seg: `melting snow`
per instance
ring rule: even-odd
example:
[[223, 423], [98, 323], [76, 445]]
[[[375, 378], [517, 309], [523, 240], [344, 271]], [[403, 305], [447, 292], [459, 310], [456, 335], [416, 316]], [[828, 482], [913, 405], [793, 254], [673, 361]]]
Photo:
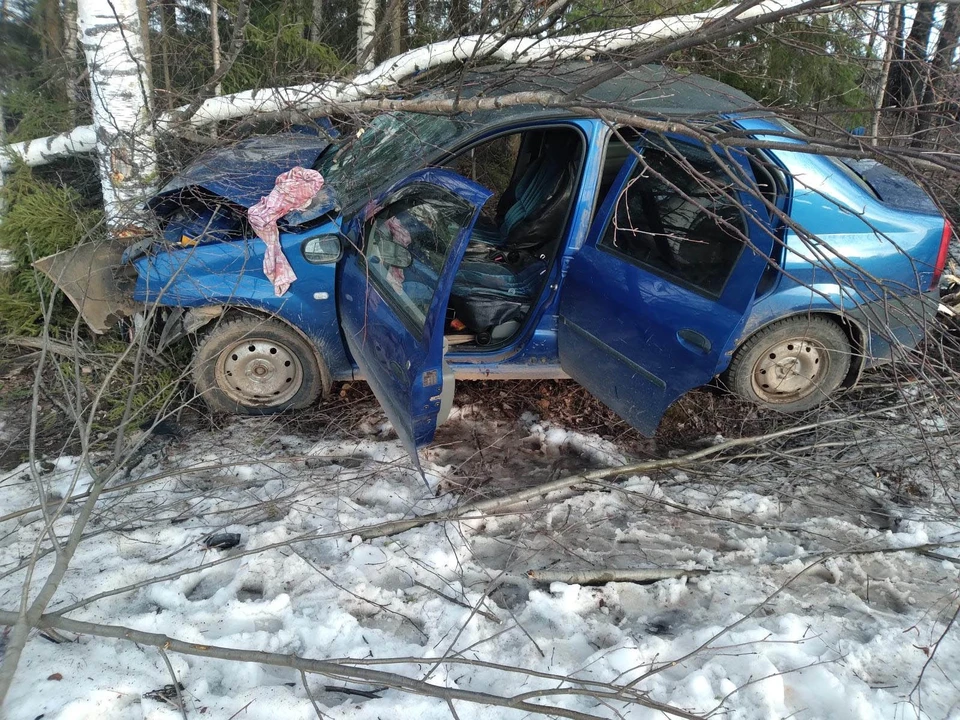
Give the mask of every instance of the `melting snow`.
[[[131, 491], [106, 496], [50, 609], [55, 612], [92, 595], [216, 561], [216, 565], [99, 600], [69, 612], [71, 618], [161, 633], [189, 642], [322, 658], [352, 658], [439, 685], [508, 696], [536, 690], [635, 684], [648, 698], [698, 714], [718, 712], [729, 718], [860, 718], [960, 718], [960, 643], [956, 629], [947, 635], [915, 688], [932, 648], [957, 602], [959, 569], [956, 564], [910, 552], [834, 555], [813, 566], [824, 551], [868, 547], [904, 547], [958, 537], [956, 527], [915, 515], [883, 529], [861, 522], [855, 510], [825, 503], [817, 481], [724, 465], [713, 475], [675, 473], [632, 477], [577, 493], [556, 494], [516, 512], [424, 527], [369, 542], [355, 536], [359, 527], [452, 508], [458, 460], [453, 451], [431, 450], [424, 465], [428, 484], [410, 468], [398, 441], [384, 439], [379, 426], [367, 438], [314, 440], [290, 433], [279, 419], [239, 419], [225, 430], [197, 433], [146, 458], [130, 477], [157, 477]], [[11, 720], [162, 719], [181, 717], [171, 704], [143, 696], [172, 682], [158, 649], [84, 635], [60, 645], [35, 636], [27, 647], [6, 707]], [[296, 671], [281, 668], [170, 654], [190, 718], [269, 720], [317, 717]], [[625, 464], [629, 459], [615, 444], [527, 417], [501, 430], [502, 442], [486, 455], [512, 449], [548, 469], [558, 455], [572, 456], [582, 467]], [[386, 689], [369, 698], [338, 692], [345, 682], [311, 675], [311, 693], [327, 718], [452, 718], [447, 703]], [[528, 569], [655, 568], [660, 566], [708, 569], [708, 574], [647, 584], [535, 585], [525, 576]], [[0, 604], [17, 608], [23, 574], [9, 572], [31, 553], [40, 533], [39, 511], [0, 523]], [[546, 693], [543, 701], [599, 717], [664, 718], [658, 710], [587, 695]], [[0, 512], [6, 514], [37, 503], [36, 487], [25, 465], [0, 478]], [[63, 458], [42, 478], [54, 498], [85, 491], [90, 479], [75, 458]], [[459, 718], [521, 718], [527, 714], [455, 702]], [[241, 533], [240, 546], [224, 551], [203, 549], [202, 538], [223, 531]], [[462, 443], [470, 443], [473, 419], [461, 411], [454, 422]], [[40, 560], [37, 577], [45, 577], [54, 557]], [[74, 516], [69, 511], [56, 528], [66, 533]], [[535, 669], [539, 678], [510, 670]]]

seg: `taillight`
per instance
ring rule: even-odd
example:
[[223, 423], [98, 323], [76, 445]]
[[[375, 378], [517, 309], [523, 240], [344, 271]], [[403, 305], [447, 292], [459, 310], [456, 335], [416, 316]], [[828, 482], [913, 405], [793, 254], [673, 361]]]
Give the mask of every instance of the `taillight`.
[[952, 235], [952, 226], [949, 220], [945, 220], [943, 233], [941, 239], [937, 259], [934, 268], [933, 275], [929, 289], [933, 290], [937, 288], [947, 261], [950, 242]]

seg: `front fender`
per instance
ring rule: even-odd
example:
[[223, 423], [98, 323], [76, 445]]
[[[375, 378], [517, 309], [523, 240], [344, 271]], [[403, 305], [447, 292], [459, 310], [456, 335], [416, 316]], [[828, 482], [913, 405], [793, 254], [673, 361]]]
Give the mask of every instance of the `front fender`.
[[133, 293], [135, 301], [169, 307], [192, 308], [214, 305], [246, 307], [276, 316], [303, 332], [320, 350], [334, 378], [350, 378], [352, 369], [342, 342], [336, 305], [336, 264], [313, 265], [304, 260], [300, 247], [306, 239], [330, 232], [327, 227], [305, 233], [285, 235], [281, 238], [281, 245], [298, 278], [283, 296], [277, 297], [272, 284], [264, 274], [262, 268], [265, 245], [258, 238], [163, 250], [134, 261], [138, 276]]

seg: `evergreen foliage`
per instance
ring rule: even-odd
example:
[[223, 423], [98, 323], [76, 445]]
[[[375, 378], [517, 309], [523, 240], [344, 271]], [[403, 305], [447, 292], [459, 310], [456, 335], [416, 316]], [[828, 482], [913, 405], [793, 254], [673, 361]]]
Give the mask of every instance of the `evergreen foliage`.
[[[61, 251], [92, 237], [99, 225], [102, 215], [100, 211], [85, 206], [79, 193], [71, 187], [59, 186], [36, 178], [28, 168], [22, 168], [6, 178], [2, 194], [9, 207], [0, 225], [0, 247], [10, 254], [15, 269], [0, 274], [0, 333], [36, 335], [42, 328], [44, 300], [49, 298], [52, 285], [31, 267], [35, 259]], [[73, 313], [65, 299], [59, 298], [54, 308], [54, 322], [72, 322]]]
[[251, 8], [251, 18], [245, 33], [245, 44], [236, 62], [223, 80], [224, 92], [233, 92], [278, 84], [288, 84], [313, 80], [319, 75], [329, 75], [343, 68], [343, 63], [334, 50], [326, 45], [305, 39], [301, 18], [309, 10], [284, 3], [254, 2]]
[[871, 107], [871, 97], [864, 87], [864, 77], [868, 51], [861, 39], [844, 27], [842, 12], [811, 18], [794, 18], [736, 36], [708, 53], [702, 50], [694, 55], [698, 70], [745, 92], [766, 105], [774, 107], [802, 107], [820, 110], [865, 109]]

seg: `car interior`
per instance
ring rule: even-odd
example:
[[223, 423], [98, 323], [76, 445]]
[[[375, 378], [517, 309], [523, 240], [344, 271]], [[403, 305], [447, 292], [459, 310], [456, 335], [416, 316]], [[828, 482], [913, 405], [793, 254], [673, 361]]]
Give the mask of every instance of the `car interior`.
[[[514, 341], [535, 318], [532, 314], [545, 290], [565, 240], [579, 186], [585, 154], [585, 140], [579, 131], [569, 126], [553, 126], [503, 134], [461, 151], [443, 166], [493, 191], [482, 209], [454, 278], [446, 312], [444, 335], [452, 353], [497, 350]], [[684, 143], [674, 146], [650, 139], [618, 198], [611, 220], [599, 240], [599, 248], [709, 296], [719, 296], [744, 246], [742, 240], [746, 230], [742, 213], [731, 193], [731, 176], [704, 148]], [[464, 212], [453, 206], [445, 209], [436, 198], [426, 203], [421, 189], [406, 200], [395, 199], [387, 212], [377, 214], [370, 232], [371, 242], [367, 252], [372, 264], [371, 276], [392, 288], [412, 321], [421, 326], [455, 233], [448, 231], [465, 223], [452, 219]], [[639, 135], [622, 129], [609, 140], [601, 167], [594, 212], [609, 194]]]
[[447, 313], [446, 338], [455, 350], [498, 347], [508, 343], [520, 332], [548, 281], [550, 268], [564, 239], [580, 177], [584, 154], [584, 140], [578, 131], [569, 127], [551, 127], [502, 135], [467, 150], [446, 163], [447, 167], [492, 190], [494, 194], [482, 210], [455, 278]]

